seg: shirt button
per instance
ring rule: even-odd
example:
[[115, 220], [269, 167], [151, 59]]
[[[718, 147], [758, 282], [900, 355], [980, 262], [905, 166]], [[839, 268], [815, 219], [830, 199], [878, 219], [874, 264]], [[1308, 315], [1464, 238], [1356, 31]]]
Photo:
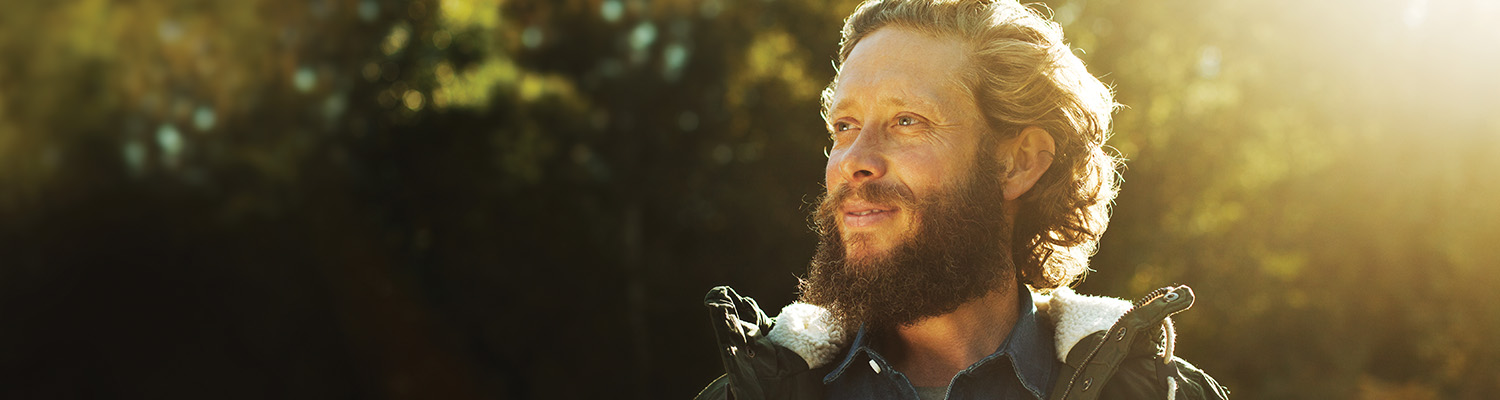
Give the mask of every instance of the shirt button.
[[882, 370], [881, 368], [876, 361], [872, 359], [873, 360], [869, 360], [869, 364], [872, 369], [876, 374], [880, 374]]

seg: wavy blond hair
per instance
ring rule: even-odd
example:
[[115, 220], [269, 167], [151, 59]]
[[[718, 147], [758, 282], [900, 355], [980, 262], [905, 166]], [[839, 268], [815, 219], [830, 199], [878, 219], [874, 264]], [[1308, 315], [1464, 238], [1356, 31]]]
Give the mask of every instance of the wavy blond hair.
[[[951, 37], [963, 41], [970, 49], [969, 63], [959, 82], [971, 92], [983, 112], [994, 139], [1012, 138], [1026, 127], [1035, 126], [1046, 130], [1054, 139], [1057, 151], [1053, 163], [1032, 189], [1020, 197], [1021, 208], [1015, 220], [1011, 249], [1019, 280], [1041, 290], [1072, 284], [1088, 272], [1088, 258], [1096, 252], [1098, 240], [1107, 227], [1111, 204], [1117, 193], [1121, 160], [1106, 151], [1112, 113], [1116, 106], [1111, 90], [1090, 73], [1064, 40], [1061, 27], [1038, 11], [1011, 0], [986, 1], [918, 0], [869, 0], [845, 20], [837, 65], [841, 66], [861, 39], [883, 27], [898, 26], [938, 37]], [[838, 81], [837, 75], [821, 95], [825, 117]]]

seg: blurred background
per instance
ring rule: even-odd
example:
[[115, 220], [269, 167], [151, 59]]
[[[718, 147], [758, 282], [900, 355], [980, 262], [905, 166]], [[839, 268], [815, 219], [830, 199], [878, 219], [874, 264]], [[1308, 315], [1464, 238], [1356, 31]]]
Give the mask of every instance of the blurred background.
[[[0, 15], [0, 379], [0, 398], [482, 399], [689, 398], [721, 372], [701, 297], [712, 285], [731, 284], [772, 312], [789, 302], [815, 243], [805, 216], [819, 189], [825, 139], [816, 96], [831, 76], [840, 23], [857, 2], [765, 0], [384, 0], [206, 1], [8, 1]], [[1081, 292], [1131, 298], [1172, 282], [1193, 285], [1200, 301], [1178, 317], [1179, 353], [1229, 386], [1236, 398], [1479, 399], [1500, 391], [1500, 270], [1500, 173], [1500, 2], [1493, 0], [1089, 0], [1045, 2], [1091, 70], [1119, 92], [1114, 146], [1129, 162], [1112, 224]]]

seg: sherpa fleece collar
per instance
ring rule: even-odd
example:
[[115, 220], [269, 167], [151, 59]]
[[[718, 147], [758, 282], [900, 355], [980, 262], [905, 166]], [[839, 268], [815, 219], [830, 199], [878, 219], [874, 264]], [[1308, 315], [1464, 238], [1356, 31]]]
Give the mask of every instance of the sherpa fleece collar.
[[[1113, 298], [1078, 294], [1066, 287], [1053, 290], [1049, 295], [1031, 293], [1040, 315], [1050, 318], [1055, 328], [1055, 339], [1056, 353], [1060, 362], [1065, 362], [1071, 348], [1091, 333], [1109, 329], [1131, 306], [1131, 302]], [[803, 303], [794, 303], [784, 307], [767, 339], [793, 351], [803, 358], [811, 368], [823, 367], [833, 362], [848, 343], [853, 333], [832, 322], [831, 314], [823, 308]]]

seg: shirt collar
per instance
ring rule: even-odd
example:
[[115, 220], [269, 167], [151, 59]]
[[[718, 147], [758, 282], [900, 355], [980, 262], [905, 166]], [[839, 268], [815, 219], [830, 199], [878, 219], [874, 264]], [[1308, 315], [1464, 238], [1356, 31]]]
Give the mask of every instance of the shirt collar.
[[[997, 350], [958, 374], [972, 374], [982, 369], [991, 361], [1002, 358], [1010, 362], [1020, 381], [1026, 389], [1038, 398], [1045, 398], [1045, 391], [1050, 388], [1055, 371], [1056, 357], [1049, 333], [1039, 319], [1031, 291], [1025, 286], [1020, 286], [1018, 292], [1019, 314], [1016, 322], [1011, 331]], [[866, 355], [872, 359], [880, 359], [883, 364], [885, 360], [872, 349], [868, 330], [861, 325], [846, 357], [822, 380], [826, 385], [838, 379], [862, 355]]]

